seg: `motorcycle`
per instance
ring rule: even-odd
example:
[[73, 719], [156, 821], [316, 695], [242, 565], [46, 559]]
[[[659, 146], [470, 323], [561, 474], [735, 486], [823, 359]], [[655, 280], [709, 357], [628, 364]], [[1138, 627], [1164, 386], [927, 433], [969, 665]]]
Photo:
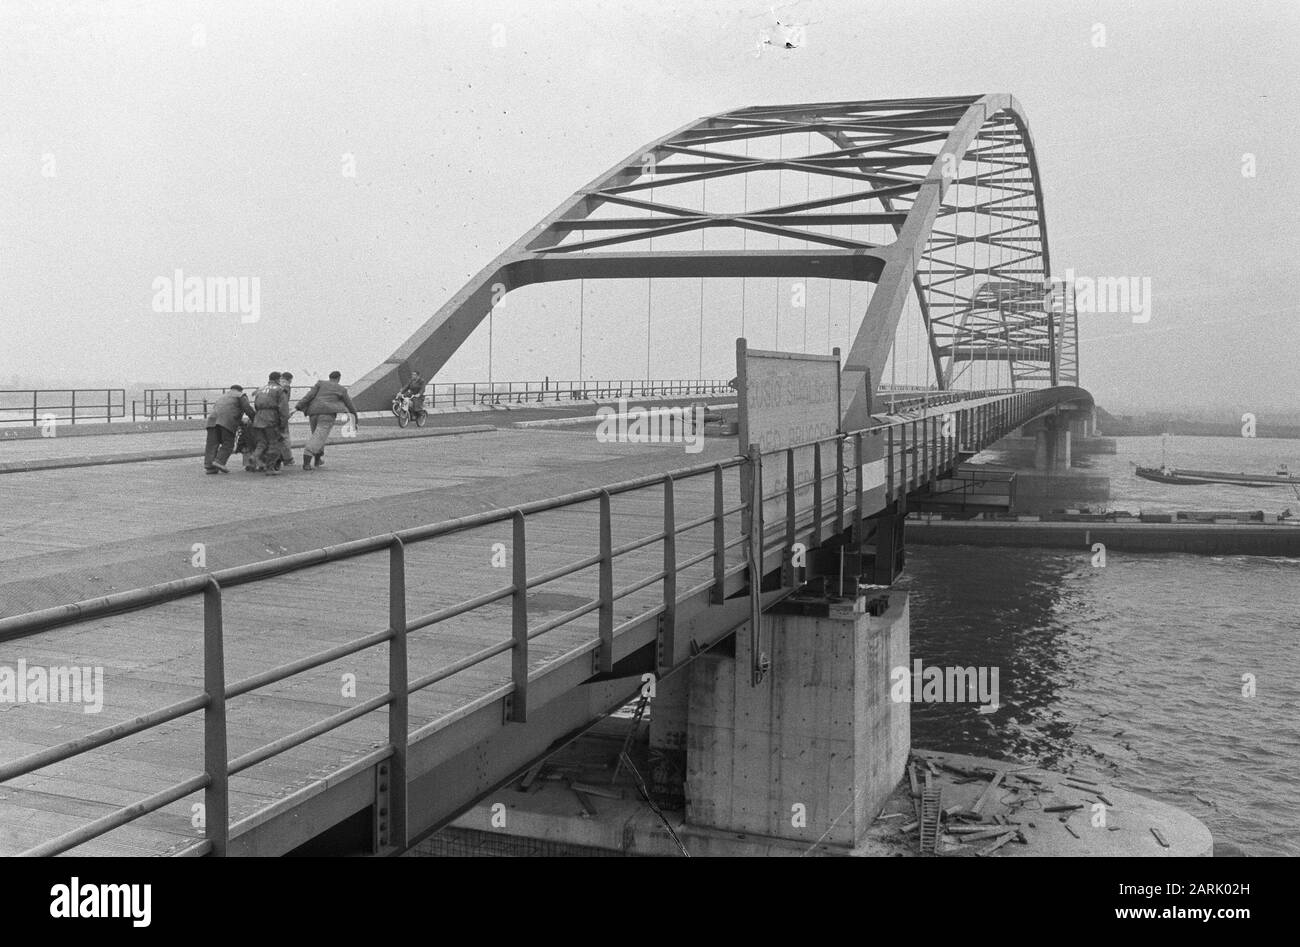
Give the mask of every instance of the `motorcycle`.
[[392, 410], [397, 419], [398, 426], [404, 429], [413, 417], [418, 427], [423, 427], [427, 419], [428, 412], [421, 408], [413, 407], [414, 397], [408, 394], [400, 393], [393, 398]]

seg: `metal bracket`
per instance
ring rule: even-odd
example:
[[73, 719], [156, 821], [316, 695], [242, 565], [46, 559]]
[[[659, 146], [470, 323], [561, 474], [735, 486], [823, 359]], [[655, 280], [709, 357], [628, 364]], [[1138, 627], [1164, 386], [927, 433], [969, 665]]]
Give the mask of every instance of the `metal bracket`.
[[373, 836], [375, 850], [379, 851], [391, 845], [390, 834], [391, 819], [390, 815], [392, 802], [391, 797], [391, 772], [390, 763], [386, 760], [377, 764], [375, 779], [375, 799], [373, 809]]
[[503, 700], [503, 723], [511, 723], [514, 702], [513, 693], [505, 696]]

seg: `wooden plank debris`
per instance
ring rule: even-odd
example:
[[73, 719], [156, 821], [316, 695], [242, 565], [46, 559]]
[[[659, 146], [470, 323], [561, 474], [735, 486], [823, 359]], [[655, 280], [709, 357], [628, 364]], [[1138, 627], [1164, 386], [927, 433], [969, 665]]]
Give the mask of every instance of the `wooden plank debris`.
[[528, 770], [518, 787], [519, 791], [524, 792], [528, 791], [541, 772], [546, 763], [544, 761], [538, 763]]
[[999, 848], [1009, 842], [1019, 834], [1018, 831], [1005, 831], [993, 842], [984, 848], [977, 851], [976, 854], [979, 857], [985, 857], [990, 855]]
[[1002, 780], [1004, 773], [999, 771], [993, 777], [975, 804], [971, 807], [971, 811], [977, 814], [981, 814], [984, 807], [990, 800], [994, 792]]
[[1073, 836], [1077, 839], [1081, 838], [1076, 831], [1072, 827], [1068, 822], [1063, 821], [1062, 824], [1066, 830]]
[[622, 800], [624, 796], [623, 792], [619, 790], [613, 790], [574, 781], [570, 783], [570, 787], [575, 791], [590, 796], [596, 796], [616, 800]]
[[597, 810], [590, 797], [583, 792], [573, 788], [572, 782], [568, 785], [582, 807], [584, 815], [588, 817], [593, 817], [598, 814]]
[[1162, 847], [1168, 848], [1171, 847], [1156, 827], [1150, 827], [1150, 831]]
[[1074, 804], [1065, 804], [1047, 807], [1044, 807], [1042, 811], [1046, 813], [1071, 812], [1084, 808], [1083, 803], [1076, 803]]

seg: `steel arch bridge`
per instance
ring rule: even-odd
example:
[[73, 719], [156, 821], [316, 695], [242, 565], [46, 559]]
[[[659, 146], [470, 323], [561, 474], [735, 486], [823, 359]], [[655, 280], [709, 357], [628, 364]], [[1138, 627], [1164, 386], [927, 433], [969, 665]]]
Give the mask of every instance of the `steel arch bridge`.
[[[471, 279], [389, 358], [353, 386], [360, 410], [381, 410], [415, 368], [432, 378], [507, 292], [535, 283], [584, 279], [699, 277], [783, 277], [836, 279], [869, 282], [875, 286], [844, 364], [845, 430], [862, 426], [867, 416], [866, 379], [882, 382], [905, 306], [915, 306], [925, 330], [936, 388], [961, 388], [977, 363], [995, 363], [1012, 389], [1078, 384], [1077, 330], [1071, 294], [1051, 278], [1046, 222], [1033, 144], [1021, 106], [1011, 95], [990, 95], [754, 106], [699, 119], [644, 146], [569, 198]], [[777, 198], [750, 210], [749, 196], [776, 175]], [[789, 197], [780, 184], [791, 172], [804, 179], [803, 197]], [[731, 194], [727, 208], [705, 209], [708, 187]], [[729, 233], [732, 246], [704, 249], [705, 231]], [[698, 234], [699, 249], [685, 249], [679, 237]], [[774, 237], [775, 247], [747, 245]], [[744, 206], [734, 197], [744, 187]]]

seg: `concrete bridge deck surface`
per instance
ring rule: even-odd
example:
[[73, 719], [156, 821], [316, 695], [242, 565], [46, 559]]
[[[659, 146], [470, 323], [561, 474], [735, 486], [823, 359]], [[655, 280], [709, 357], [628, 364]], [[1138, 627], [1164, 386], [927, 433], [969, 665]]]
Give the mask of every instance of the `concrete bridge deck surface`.
[[[190, 458], [6, 474], [0, 485], [0, 617], [367, 536], [734, 456], [735, 438], [708, 437], [701, 453], [687, 455], [681, 445], [600, 444], [591, 430], [513, 430], [353, 444], [328, 451], [325, 469], [266, 477], [242, 472], [210, 477]], [[191, 599], [0, 643], [0, 667], [103, 667], [103, 709], [91, 714], [78, 704], [0, 703], [0, 761], [6, 762], [202, 692], [202, 617], [200, 600]], [[371, 555], [228, 590], [223, 602], [228, 683], [379, 630], [387, 625], [387, 556]], [[0, 785], [0, 854], [13, 854], [202, 772], [202, 718], [195, 714]], [[377, 647], [231, 701], [229, 713], [231, 759], [387, 690], [386, 649]], [[492, 567], [493, 544], [511, 542], [507, 523], [412, 546], [407, 551], [409, 616], [417, 616], [510, 584], [509, 570]], [[386, 714], [373, 713], [231, 778], [231, 817], [235, 822], [386, 742]], [[429, 672], [510, 637], [509, 600], [410, 635], [411, 677]], [[198, 793], [76, 850], [88, 854], [157, 854], [178, 850], [203, 835], [193, 822]], [[529, 574], [536, 574], [589, 555], [596, 542], [597, 504], [529, 517]], [[510, 655], [503, 654], [411, 696], [411, 728], [458, 713], [510, 680]], [[582, 605], [597, 592], [594, 567], [539, 588], [528, 595], [534, 624]], [[615, 498], [613, 524], [616, 546], [662, 529], [662, 502], [658, 490]], [[533, 640], [529, 666], [536, 669], [597, 637], [593, 614]], [[712, 510], [712, 482], [704, 477], [677, 488], [679, 523]], [[661, 550], [654, 545], [617, 560], [616, 588], [661, 568]], [[662, 593], [653, 585], [616, 603], [615, 623], [645, 612]], [[702, 528], [681, 536], [679, 553], [683, 559], [711, 547], [709, 531]], [[706, 559], [684, 577], [682, 589], [707, 580], [712, 566]], [[205, 568], [193, 566], [195, 543], [205, 549]]]
[[[247, 473], [207, 476], [192, 458], [17, 472], [0, 476], [0, 617], [25, 612], [533, 500], [731, 458], [738, 452], [735, 437], [706, 436], [702, 453], [686, 454], [683, 444], [602, 444], [590, 427], [504, 430], [331, 446], [324, 470], [267, 477]], [[6, 762], [202, 694], [202, 602], [192, 597], [143, 610], [0, 642], [0, 667], [103, 668], [103, 707], [92, 715], [79, 703], [0, 702], [0, 762]], [[227, 684], [384, 630], [388, 622], [388, 555], [380, 552], [223, 590], [225, 668]], [[202, 715], [191, 715], [0, 785], [0, 854], [19, 852], [202, 773]], [[228, 702], [229, 758], [234, 759], [388, 692], [387, 647], [376, 647], [257, 690]], [[313, 786], [388, 743], [386, 713], [380, 709], [231, 777], [231, 821], [248, 828], [276, 801]], [[410, 620], [510, 586], [510, 571], [492, 564], [495, 546], [512, 544], [508, 524], [497, 523], [406, 547], [407, 603]], [[430, 735], [461, 733], [461, 721], [483, 727], [512, 682], [509, 652], [463, 670], [410, 697], [410, 726], [436, 756]], [[409, 636], [410, 678], [434, 673], [510, 640], [510, 601], [500, 600]], [[590, 557], [598, 545], [599, 507], [595, 502], [528, 516], [528, 575], [533, 577]], [[712, 578], [713, 477], [677, 481], [676, 523], [700, 523], [677, 538], [678, 600], [700, 595]], [[76, 850], [91, 853], [165, 853], [189, 850], [202, 837], [195, 793]], [[528, 668], [530, 682], [581, 679], [600, 645], [595, 612], [531, 639]], [[596, 599], [598, 569], [594, 565], [527, 593], [530, 630]], [[615, 548], [663, 530], [662, 490], [653, 487], [614, 497], [612, 527]], [[662, 585], [654, 580], [614, 603], [616, 656], [646, 645], [645, 629], [663, 603]], [[664, 564], [657, 540], [615, 560], [615, 591], [656, 575]], [[930, 424], [930, 442], [908, 439], [912, 481], [938, 460], [938, 424]], [[883, 503], [885, 464], [867, 463], [867, 504]], [[738, 467], [724, 473], [724, 504], [731, 510], [739, 504]], [[728, 574], [742, 565], [740, 545], [726, 555]], [[740, 513], [728, 515], [725, 535], [740, 536]], [[601, 706], [617, 698], [613, 684], [602, 686]], [[798, 529], [809, 530], [812, 510], [802, 510]], [[763, 561], [779, 555], [780, 536]]]
[[[86, 466], [156, 459], [203, 457], [205, 420], [201, 418], [183, 420], [113, 426], [101, 424], [59, 425], [50, 437], [38, 436], [38, 428], [0, 428], [0, 474], [70, 466]], [[336, 425], [331, 437], [331, 447], [376, 440], [386, 440], [475, 431], [485, 428], [510, 428], [519, 423], [537, 425], [593, 416], [604, 402], [582, 401], [553, 403], [532, 406], [511, 404], [475, 409], [467, 406], [431, 410], [424, 427], [399, 428], [392, 415], [363, 415], [354, 438], [342, 438], [342, 424]], [[632, 400], [660, 404], [704, 403], [711, 404], [735, 402], [734, 394], [681, 396]], [[300, 448], [310, 432], [307, 420], [296, 413], [290, 423], [291, 443]]]

